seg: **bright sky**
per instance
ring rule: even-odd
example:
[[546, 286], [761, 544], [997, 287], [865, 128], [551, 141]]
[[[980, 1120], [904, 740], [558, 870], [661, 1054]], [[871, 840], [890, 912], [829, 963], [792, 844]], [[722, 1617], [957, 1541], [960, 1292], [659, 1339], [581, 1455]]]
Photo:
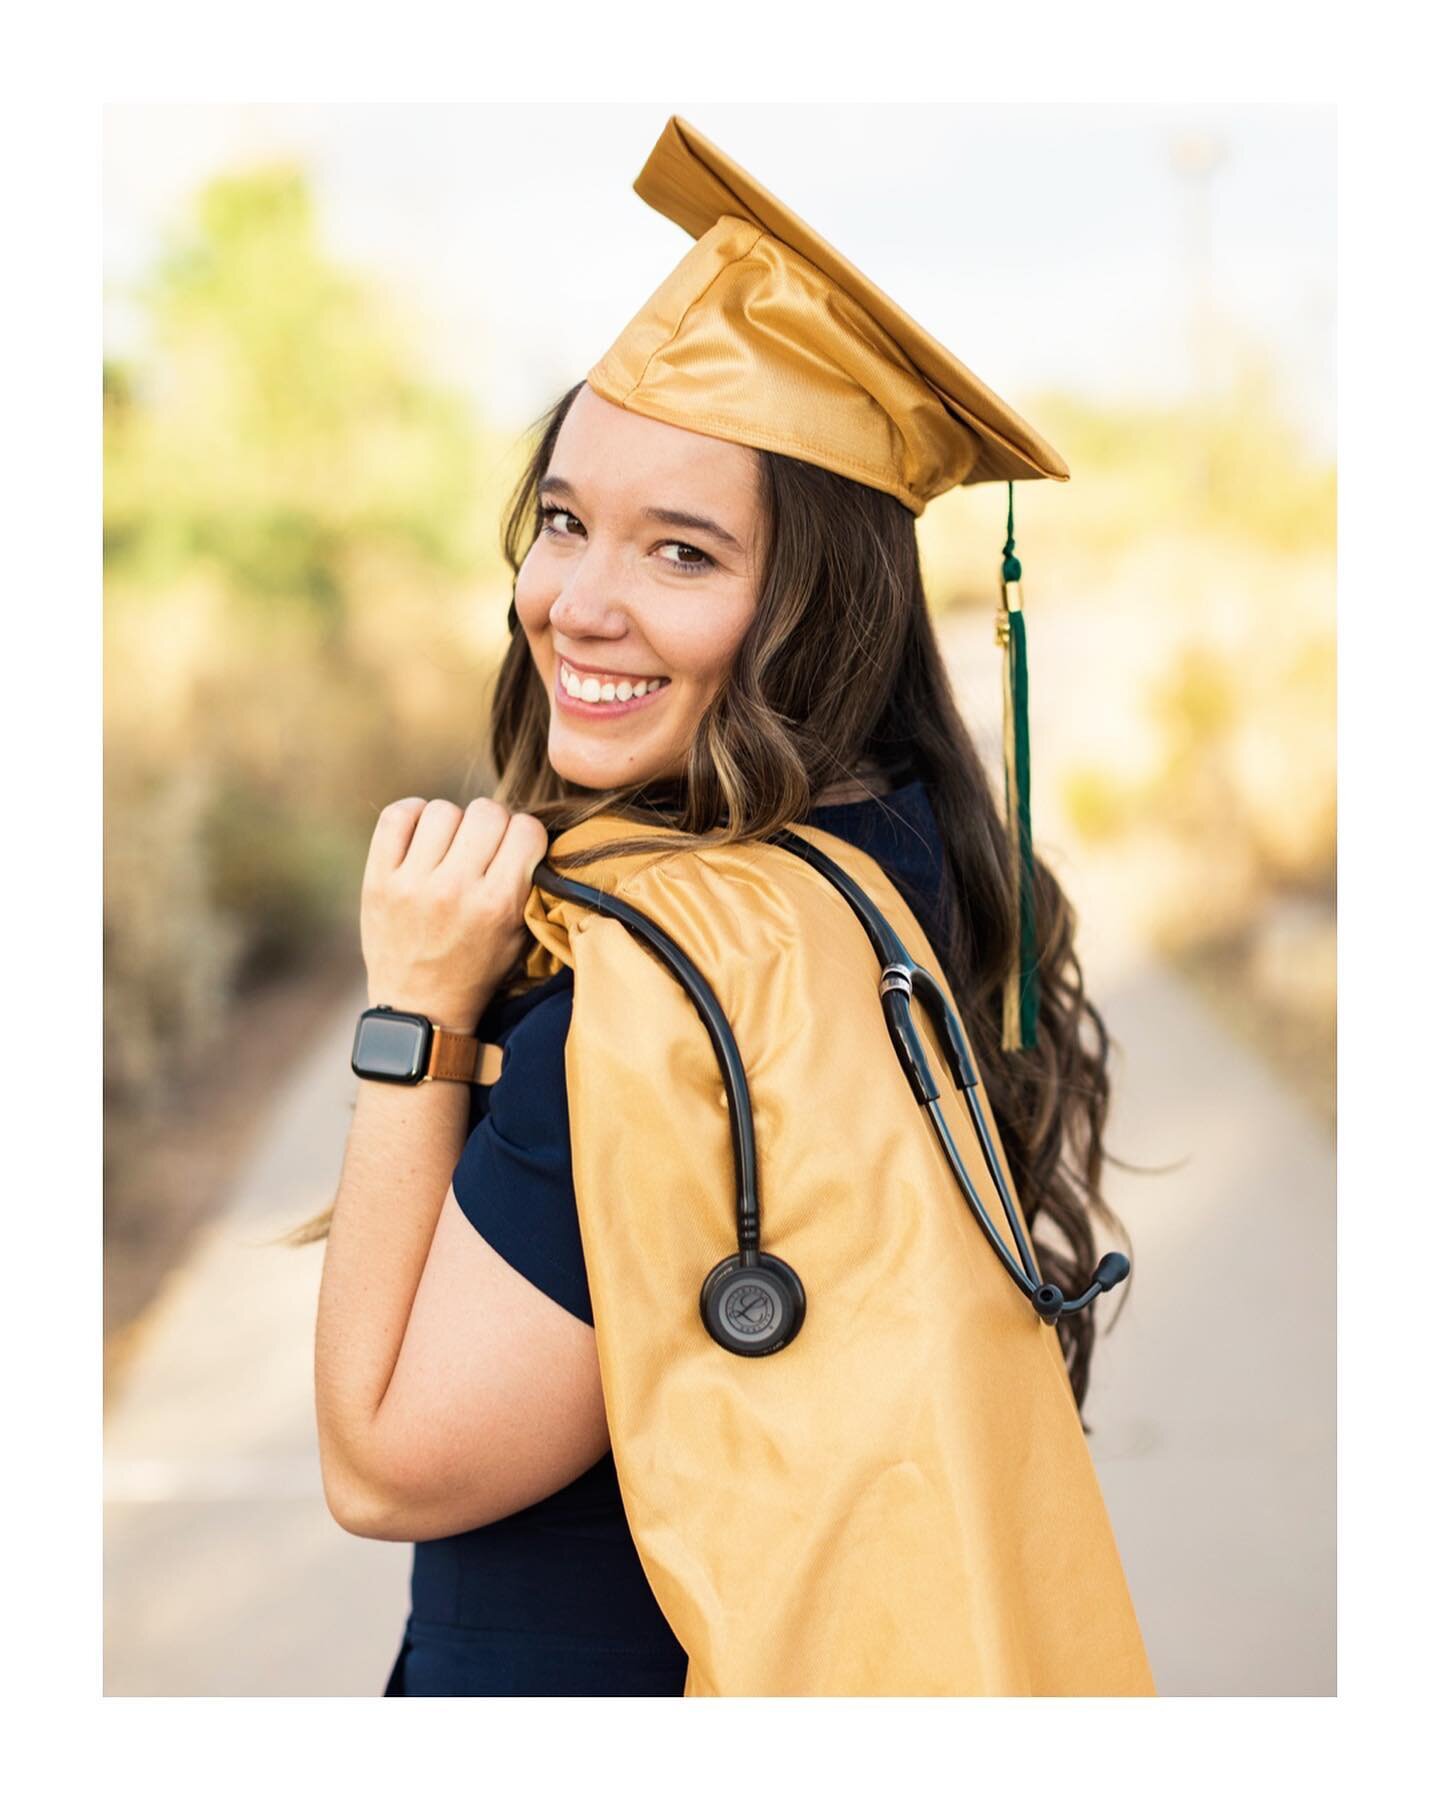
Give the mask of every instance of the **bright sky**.
[[[142, 326], [125, 294], [208, 175], [283, 153], [310, 170], [325, 239], [335, 256], [386, 283], [423, 323], [435, 372], [474, 393], [497, 424], [520, 428], [581, 376], [689, 247], [690, 237], [644, 204], [630, 187], [671, 111], [686, 117], [785, 201], [994, 388], [1017, 405], [1041, 385], [1098, 395], [1173, 396], [1195, 380], [1193, 311], [1206, 269], [1221, 326], [1266, 346], [1279, 364], [1286, 402], [1322, 450], [1333, 451], [1337, 140], [1332, 107], [1281, 103], [1257, 105], [692, 104], [679, 97], [667, 103], [108, 105], [105, 117], [106, 347], [133, 350]], [[1176, 172], [1176, 147], [1200, 142], [1219, 154], [1207, 181]]]

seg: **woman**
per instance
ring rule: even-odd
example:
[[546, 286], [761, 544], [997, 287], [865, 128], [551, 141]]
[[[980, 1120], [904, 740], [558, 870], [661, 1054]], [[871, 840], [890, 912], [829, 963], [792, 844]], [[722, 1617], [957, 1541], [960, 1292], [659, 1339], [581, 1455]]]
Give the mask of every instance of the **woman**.
[[[667, 828], [676, 843], [749, 843], [800, 819], [873, 856], [914, 911], [964, 1017], [1027, 1223], [1052, 1227], [1035, 1247], [1044, 1275], [1073, 1293], [1095, 1263], [1094, 1219], [1114, 1224], [1097, 1191], [1108, 1087], [1105, 1032], [1079, 978], [1070, 908], [1043, 862], [1034, 865], [1039, 1032], [1035, 1055], [1001, 1055], [1002, 999], [1017, 929], [1004, 827], [949, 687], [927, 611], [914, 531], [913, 466], [869, 480], [751, 441], [699, 408], [707, 429], [692, 429], [607, 395], [603, 362], [552, 409], [508, 512], [505, 543], [516, 576], [511, 633], [490, 722], [497, 795], [466, 807], [411, 797], [381, 814], [366, 867], [360, 922], [372, 1004], [423, 1015], [445, 1030], [504, 1046], [503, 1070], [490, 1088], [362, 1083], [336, 1205], [302, 1239], [329, 1228], [316, 1340], [317, 1408], [328, 1504], [349, 1531], [415, 1543], [412, 1610], [387, 1694], [682, 1694], [688, 1656], [659, 1605], [629, 1530], [610, 1440], [571, 1173], [565, 1055], [575, 983], [568, 967], [535, 982], [525, 908], [551, 833], [603, 815]], [[1081, 1310], [1057, 1326], [1076, 1407], [1086, 1396], [1094, 1322]], [[927, 477], [942, 488], [964, 477], [938, 466]]]

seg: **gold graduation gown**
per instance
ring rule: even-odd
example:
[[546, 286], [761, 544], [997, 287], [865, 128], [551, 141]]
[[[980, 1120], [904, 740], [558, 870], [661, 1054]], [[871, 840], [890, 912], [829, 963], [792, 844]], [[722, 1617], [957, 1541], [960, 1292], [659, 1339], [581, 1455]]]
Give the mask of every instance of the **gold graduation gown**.
[[[705, 1274], [736, 1247], [735, 1187], [725, 1088], [702, 1018], [682, 985], [620, 921], [533, 888], [526, 908], [531, 978], [574, 969], [574, 1005], [565, 1058], [574, 1184], [613, 1453], [629, 1526], [650, 1587], [689, 1659], [685, 1696], [934, 1695], [1153, 1695], [1151, 1671], [1054, 1329], [1041, 1325], [981, 1234], [891, 1047], [878, 996], [879, 967], [857, 918], [826, 878], [778, 846], [752, 845], [610, 859], [570, 872], [573, 879], [621, 896], [676, 940], [704, 974], [731, 1023], [750, 1083], [757, 1143], [762, 1244], [796, 1269], [808, 1298], [803, 1327], [790, 1345], [763, 1358], [729, 1354], [707, 1334], [698, 1306]], [[917, 959], [944, 976], [914, 915], [875, 859], [829, 832], [796, 826], [861, 884]], [[962, 1098], [949, 1086], [939, 1044], [919, 1005], [914, 1014], [945, 1093], [943, 1113], [977, 1189], [1013, 1247]], [[551, 853], [663, 830], [604, 815], [558, 835]]]

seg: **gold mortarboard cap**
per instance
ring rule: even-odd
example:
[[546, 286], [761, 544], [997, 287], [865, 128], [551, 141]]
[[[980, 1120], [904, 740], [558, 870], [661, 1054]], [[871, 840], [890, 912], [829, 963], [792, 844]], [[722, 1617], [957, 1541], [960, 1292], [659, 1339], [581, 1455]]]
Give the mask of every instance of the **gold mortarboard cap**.
[[672, 115], [633, 186], [643, 199], [698, 240], [586, 376], [592, 390], [628, 410], [705, 434], [793, 456], [893, 494], [918, 516], [930, 499], [959, 484], [1044, 477], [1065, 481], [1070, 473], [1058, 453], [1002, 400], [817, 233], [686, 121]]

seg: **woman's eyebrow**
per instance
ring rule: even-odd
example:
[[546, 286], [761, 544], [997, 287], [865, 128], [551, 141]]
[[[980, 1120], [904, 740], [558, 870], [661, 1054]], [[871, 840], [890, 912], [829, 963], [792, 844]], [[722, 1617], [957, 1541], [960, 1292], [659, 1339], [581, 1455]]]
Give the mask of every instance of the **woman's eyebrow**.
[[[640, 516], [652, 521], [704, 533], [742, 555], [746, 548], [735, 537], [716, 522], [704, 516], [681, 510], [653, 507], [645, 509]], [[543, 478], [538, 491], [543, 496], [551, 493], [578, 500], [577, 492], [563, 477], [551, 475]]]
[[707, 534], [740, 554], [744, 555], [744, 546], [731, 534], [715, 522], [700, 515], [678, 510], [658, 508], [649, 508], [641, 515], [654, 521]]

